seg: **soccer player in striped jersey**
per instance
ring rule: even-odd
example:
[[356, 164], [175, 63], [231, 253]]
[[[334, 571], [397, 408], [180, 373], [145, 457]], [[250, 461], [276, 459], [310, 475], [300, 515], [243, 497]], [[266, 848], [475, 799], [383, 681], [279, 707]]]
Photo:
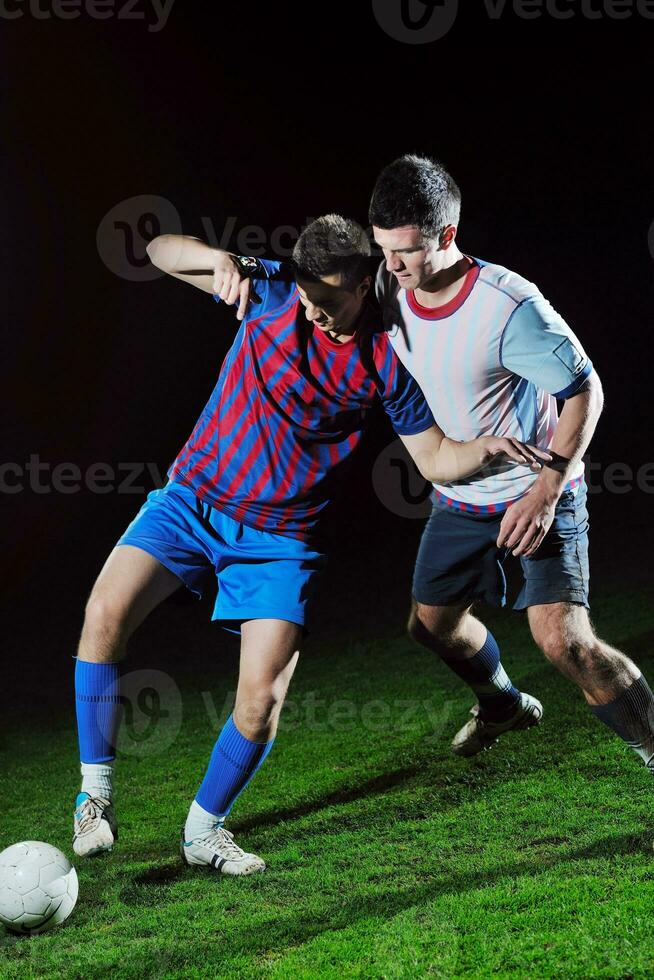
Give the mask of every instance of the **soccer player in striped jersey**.
[[[219, 373], [218, 381], [189, 438], [168, 471], [169, 483], [150, 495], [111, 553], [93, 588], [87, 607], [76, 664], [75, 683], [82, 780], [74, 817], [74, 851], [83, 857], [111, 850], [117, 834], [112, 785], [120, 692], [119, 669], [130, 635], [159, 603], [183, 584], [200, 596], [206, 571], [214, 569], [220, 586], [212, 618], [241, 629], [240, 673], [234, 711], [220, 733], [182, 831], [181, 852], [184, 862], [239, 876], [264, 869], [264, 861], [240, 848], [223, 825], [232, 805], [270, 752], [284, 698], [298, 659], [308, 604], [326, 559], [318, 535], [320, 517], [343, 480], [375, 405], [381, 401], [397, 432], [428, 478], [449, 479], [473, 472], [498, 455], [515, 465], [538, 467], [548, 456], [509, 438], [484, 437], [462, 445], [449, 441], [437, 427], [419, 388], [394, 353], [376, 312], [364, 302], [370, 286], [368, 238], [357, 224], [332, 214], [309, 225], [296, 244], [293, 267], [231, 255], [186, 236], [161, 236], [147, 248], [155, 266], [237, 307], [241, 325]], [[256, 293], [245, 315], [253, 282]]]
[[[583, 459], [603, 406], [602, 384], [579, 340], [534, 284], [514, 272], [460, 252], [456, 241], [461, 207], [461, 194], [450, 174], [437, 162], [409, 154], [386, 167], [377, 179], [369, 210], [374, 236], [385, 255], [375, 283], [388, 335], [400, 360], [421, 386], [437, 422], [454, 439], [470, 440], [485, 434], [519, 438], [550, 451], [554, 458], [538, 473], [496, 460], [483, 473], [452, 481], [434, 481], [433, 508], [417, 555], [409, 629], [416, 640], [437, 653], [478, 695], [472, 717], [453, 739], [453, 751], [468, 757], [491, 745], [504, 731], [528, 727], [541, 719], [541, 703], [517, 691], [502, 666], [498, 646], [490, 631], [472, 614], [473, 603], [481, 599], [498, 606], [505, 603], [504, 561], [510, 553], [520, 558], [525, 583], [513, 608], [526, 609], [533, 637], [548, 659], [580, 687], [591, 711], [630, 745], [654, 773], [654, 697], [635, 663], [595, 635], [588, 614], [588, 520]], [[559, 418], [556, 399], [564, 404]]]

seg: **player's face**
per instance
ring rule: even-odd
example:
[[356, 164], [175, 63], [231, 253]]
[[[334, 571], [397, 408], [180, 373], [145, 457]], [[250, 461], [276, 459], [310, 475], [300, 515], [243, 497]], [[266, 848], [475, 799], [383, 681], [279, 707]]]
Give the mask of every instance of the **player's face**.
[[411, 225], [388, 230], [373, 227], [374, 239], [382, 249], [386, 263], [386, 269], [394, 275], [402, 288], [409, 290], [417, 289], [443, 268], [445, 252], [437, 241], [425, 239], [419, 229]]
[[355, 322], [361, 311], [364, 298], [370, 286], [370, 277], [366, 277], [353, 292], [341, 287], [341, 274], [337, 274], [323, 277], [318, 283], [297, 278], [297, 286], [307, 319], [313, 322], [315, 326], [326, 332], [347, 333]]

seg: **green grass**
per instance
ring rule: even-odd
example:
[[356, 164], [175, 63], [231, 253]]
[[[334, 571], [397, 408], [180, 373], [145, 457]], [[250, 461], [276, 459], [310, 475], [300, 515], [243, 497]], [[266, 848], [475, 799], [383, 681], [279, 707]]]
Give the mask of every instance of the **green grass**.
[[[0, 977], [17, 977], [483, 977], [642, 978], [654, 976], [651, 912], [654, 905], [654, 827], [651, 778], [631, 753], [592, 718], [579, 694], [543, 660], [530, 642], [523, 618], [506, 614], [491, 619], [515, 682], [544, 700], [546, 716], [540, 729], [506, 737], [491, 751], [468, 763], [449, 754], [449, 741], [472, 702], [459, 680], [402, 637], [356, 641], [314, 650], [300, 666], [289, 697], [299, 706], [289, 711], [272, 756], [234, 808], [231, 825], [242, 845], [263, 855], [269, 866], [265, 874], [239, 880], [184, 869], [177, 859], [177, 836], [216, 734], [201, 692], [211, 691], [217, 711], [236, 678], [186, 673], [180, 678], [184, 720], [168, 751], [143, 757], [122, 753], [117, 766], [117, 806], [121, 837], [112, 856], [77, 865], [81, 897], [70, 921], [51, 933], [24, 939], [0, 932]], [[2, 814], [0, 847], [28, 837], [49, 840], [70, 854], [71, 805], [77, 788], [76, 739], [65, 714], [11, 735], [0, 755]], [[595, 624], [605, 637], [640, 660], [647, 673], [654, 617], [645, 595], [622, 594], [595, 605]], [[327, 705], [314, 707], [314, 724], [306, 724], [310, 692]]]

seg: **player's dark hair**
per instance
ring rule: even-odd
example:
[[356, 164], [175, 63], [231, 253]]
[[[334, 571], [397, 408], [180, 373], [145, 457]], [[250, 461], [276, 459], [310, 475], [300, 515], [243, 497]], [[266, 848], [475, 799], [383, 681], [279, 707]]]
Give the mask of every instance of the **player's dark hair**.
[[382, 170], [375, 184], [369, 210], [369, 219], [371, 224], [386, 230], [408, 225], [415, 225], [427, 239], [437, 239], [448, 225], [458, 226], [461, 208], [461, 193], [456, 183], [442, 164], [429, 158], [408, 154], [391, 163]]
[[358, 223], [335, 214], [330, 214], [314, 220], [301, 234], [294, 248], [292, 257], [296, 272], [304, 278], [316, 281], [326, 276], [341, 273], [342, 288], [353, 291], [370, 272], [369, 263], [371, 248], [369, 239], [365, 231]]

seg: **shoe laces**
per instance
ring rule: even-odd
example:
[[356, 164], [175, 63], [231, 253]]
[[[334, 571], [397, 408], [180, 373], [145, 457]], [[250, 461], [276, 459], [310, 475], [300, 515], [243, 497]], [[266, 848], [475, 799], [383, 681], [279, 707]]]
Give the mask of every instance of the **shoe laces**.
[[76, 811], [76, 816], [78, 823], [78, 828], [80, 833], [85, 833], [93, 823], [101, 817], [104, 811], [106, 804], [97, 798], [89, 797], [81, 805]]
[[234, 841], [234, 835], [230, 832], [220, 825], [216, 825], [202, 841], [203, 845], [220, 851], [221, 856], [231, 860], [241, 860], [245, 857], [245, 853]]

